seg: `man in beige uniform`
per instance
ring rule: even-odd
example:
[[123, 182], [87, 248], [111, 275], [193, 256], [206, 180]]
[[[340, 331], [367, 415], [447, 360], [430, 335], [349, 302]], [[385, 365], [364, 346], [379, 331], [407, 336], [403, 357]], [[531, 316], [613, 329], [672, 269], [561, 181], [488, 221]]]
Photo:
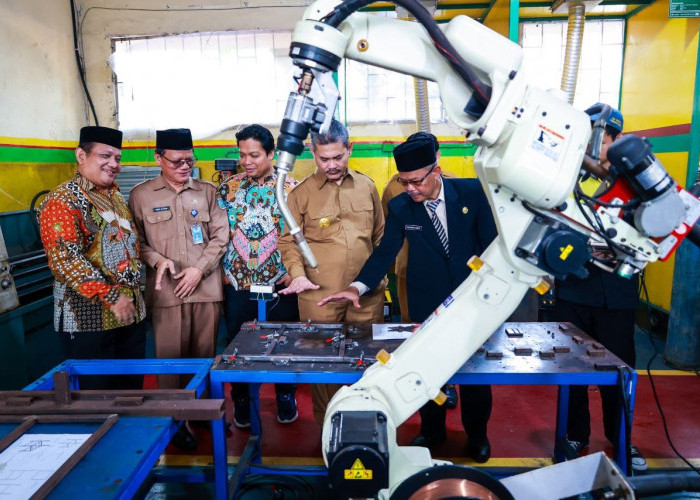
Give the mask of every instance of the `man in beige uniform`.
[[[291, 284], [279, 293], [283, 294], [298, 293], [300, 319], [324, 322], [348, 322], [379, 323], [383, 321], [384, 282], [372, 293], [360, 298], [360, 308], [356, 308], [350, 303], [327, 304], [324, 308], [315, 304], [325, 296], [348, 287], [382, 238], [384, 227], [384, 217], [378, 192], [371, 178], [347, 168], [351, 149], [347, 129], [334, 119], [327, 134], [311, 134], [311, 151], [318, 169], [290, 192], [287, 203], [318, 261], [317, 270], [308, 268], [286, 225], [278, 244], [285, 267], [292, 280]], [[322, 424], [328, 402], [340, 385], [311, 385], [315, 421]]]
[[[141, 240], [141, 257], [147, 268], [146, 301], [151, 313], [157, 358], [213, 357], [223, 295], [220, 260], [228, 243], [228, 224], [226, 213], [218, 204], [215, 188], [212, 184], [191, 178], [191, 170], [195, 163], [191, 134], [187, 128], [157, 131], [155, 157], [162, 174], [137, 186], [132, 190], [129, 203]], [[159, 388], [176, 388], [180, 386], [179, 375], [159, 376]]]

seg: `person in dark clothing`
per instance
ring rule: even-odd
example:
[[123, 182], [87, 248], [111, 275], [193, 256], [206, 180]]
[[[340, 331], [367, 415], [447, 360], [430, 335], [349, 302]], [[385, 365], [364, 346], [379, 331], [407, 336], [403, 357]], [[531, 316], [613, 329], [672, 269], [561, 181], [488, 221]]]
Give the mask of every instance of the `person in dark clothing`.
[[[556, 302], [554, 308], [545, 314], [545, 321], [569, 321], [603, 345], [611, 352], [631, 367], [635, 365], [635, 346], [634, 342], [635, 314], [638, 298], [638, 276], [627, 279], [588, 263], [589, 276], [584, 279], [573, 277], [555, 281], [555, 292]], [[588, 447], [591, 429], [588, 395], [588, 386], [570, 386], [568, 421], [568, 438], [571, 449], [577, 453]], [[605, 436], [612, 443], [616, 443], [619, 424], [619, 389], [614, 386], [600, 386]], [[623, 126], [623, 115], [614, 108], [605, 127], [600, 156], [600, 166], [607, 170], [610, 165], [606, 154], [609, 146], [620, 137]], [[632, 446], [632, 466], [635, 471], [646, 471], [647, 463], [636, 447]], [[592, 122], [600, 118], [598, 114], [591, 114]]]

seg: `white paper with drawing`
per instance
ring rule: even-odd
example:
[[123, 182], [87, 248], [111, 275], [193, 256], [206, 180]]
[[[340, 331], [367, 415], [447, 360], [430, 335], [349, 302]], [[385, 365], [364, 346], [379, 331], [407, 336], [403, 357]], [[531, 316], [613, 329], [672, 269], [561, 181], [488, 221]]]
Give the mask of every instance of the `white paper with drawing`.
[[0, 454], [0, 498], [28, 498], [39, 489], [68, 458], [89, 438], [91, 434], [24, 434]]
[[409, 324], [387, 323], [382, 324], [373, 324], [372, 326], [373, 340], [389, 340], [400, 339], [400, 340], [408, 338], [413, 331], [420, 325], [416, 324]]

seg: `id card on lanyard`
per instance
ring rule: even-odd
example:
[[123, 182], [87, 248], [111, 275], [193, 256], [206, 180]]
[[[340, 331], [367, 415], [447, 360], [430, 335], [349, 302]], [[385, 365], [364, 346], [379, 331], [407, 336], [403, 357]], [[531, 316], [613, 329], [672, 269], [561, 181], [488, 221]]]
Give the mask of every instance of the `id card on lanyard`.
[[[204, 241], [203, 236], [203, 232], [201, 224], [196, 221], [191, 227], [191, 231], [193, 242], [196, 245], [202, 244]], [[194, 219], [198, 214], [198, 210], [194, 208], [190, 210], [190, 214]]]
[[196, 223], [191, 226], [191, 231], [193, 242], [196, 245], [202, 244], [204, 242], [202, 226], [198, 223]]

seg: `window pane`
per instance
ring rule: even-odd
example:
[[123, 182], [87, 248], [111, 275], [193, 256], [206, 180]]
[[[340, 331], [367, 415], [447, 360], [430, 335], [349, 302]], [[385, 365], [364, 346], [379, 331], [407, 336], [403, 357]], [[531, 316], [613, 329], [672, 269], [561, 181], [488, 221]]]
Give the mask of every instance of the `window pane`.
[[[624, 37], [624, 20], [589, 21], [585, 24], [579, 70], [574, 105], [581, 110], [599, 101], [618, 107]], [[560, 88], [566, 49], [567, 22], [547, 22], [545, 23], [523, 23], [523, 38], [522, 43], [524, 54], [523, 70], [530, 83], [542, 88]]]
[[[249, 31], [188, 34], [150, 38], [117, 40], [111, 63], [117, 78], [118, 116], [120, 128], [124, 130], [148, 130], [187, 126], [200, 138], [234, 126], [252, 123], [278, 125], [282, 119], [288, 95], [295, 87], [294, 78], [299, 72], [288, 55], [292, 31], [260, 31]], [[415, 120], [413, 78], [346, 59], [339, 70], [338, 81], [342, 98], [339, 107], [341, 119], [356, 123]], [[435, 84], [430, 83], [431, 121], [446, 121]]]

